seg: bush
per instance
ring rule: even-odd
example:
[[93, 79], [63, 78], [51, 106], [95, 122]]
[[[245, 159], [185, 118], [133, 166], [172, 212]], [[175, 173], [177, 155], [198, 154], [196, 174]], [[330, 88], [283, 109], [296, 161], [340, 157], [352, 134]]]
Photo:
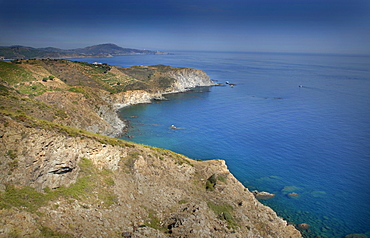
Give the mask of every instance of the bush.
[[216, 175], [214, 174], [208, 178], [206, 182], [206, 190], [209, 191], [213, 191], [215, 187], [217, 180]]
[[17, 156], [17, 154], [12, 150], [8, 150], [7, 155], [8, 153], [8, 155], [13, 161]]
[[228, 228], [234, 228], [238, 226], [239, 226], [234, 220], [233, 215], [232, 217], [233, 208], [231, 205], [225, 204], [217, 204], [212, 202], [208, 202], [207, 204], [210, 209], [217, 215], [219, 219], [224, 220], [228, 223]]

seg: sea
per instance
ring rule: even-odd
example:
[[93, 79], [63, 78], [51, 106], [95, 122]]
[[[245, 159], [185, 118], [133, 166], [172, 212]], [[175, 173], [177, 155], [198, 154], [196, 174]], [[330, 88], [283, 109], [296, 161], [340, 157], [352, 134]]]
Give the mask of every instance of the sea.
[[[171, 150], [197, 160], [221, 159], [225, 161], [232, 174], [250, 190], [264, 191], [275, 194], [273, 198], [259, 201], [275, 210], [277, 214], [289, 222], [296, 224], [305, 223], [309, 224], [309, 229], [302, 232], [305, 237], [344, 237], [349, 234], [365, 234], [370, 238], [370, 56], [362, 55], [230, 52], [175, 51], [170, 55], [130, 55], [107, 58], [96, 58], [74, 59], [91, 63], [95, 61], [117, 66], [150, 65], [161, 64], [202, 69], [216, 82], [225, 86], [201, 87], [185, 93], [172, 94], [166, 95], [167, 101], [155, 101], [150, 104], [143, 104], [126, 107], [119, 111], [120, 118], [129, 121], [130, 127], [123, 139]], [[172, 124], [178, 129], [170, 129]]]

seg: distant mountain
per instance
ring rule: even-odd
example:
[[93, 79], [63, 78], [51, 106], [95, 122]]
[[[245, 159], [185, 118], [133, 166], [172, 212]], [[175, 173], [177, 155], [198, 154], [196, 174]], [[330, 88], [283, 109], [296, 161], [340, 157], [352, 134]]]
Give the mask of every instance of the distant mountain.
[[21, 46], [17, 45], [8, 47], [0, 46], [0, 57], [7, 59], [19, 59], [42, 58], [62, 58], [97, 57], [110, 57], [116, 55], [148, 54], [169, 54], [169, 53], [157, 51], [123, 48], [114, 44], [109, 43], [107, 44], [102, 44], [90, 46], [84, 48], [72, 49], [68, 49], [68, 50], [51, 47], [43, 48], [34, 48], [25, 46]]

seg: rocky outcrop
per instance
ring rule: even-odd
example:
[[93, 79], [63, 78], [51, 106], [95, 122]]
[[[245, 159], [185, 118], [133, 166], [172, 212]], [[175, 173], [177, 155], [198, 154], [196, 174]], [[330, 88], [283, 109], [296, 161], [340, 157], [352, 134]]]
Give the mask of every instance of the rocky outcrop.
[[[195, 86], [209, 86], [214, 84], [204, 72], [198, 70], [160, 66], [132, 68], [128, 70], [107, 72], [109, 67], [100, 68], [90, 64], [48, 60], [32, 60], [6, 65], [14, 73], [2, 78], [6, 85], [1, 84], [0, 140], [0, 237], [229, 237], [301, 237], [300, 232], [277, 216], [273, 210], [261, 204], [228, 170], [223, 160], [195, 161], [167, 150], [140, 145], [101, 135], [118, 135], [124, 126], [116, 112], [121, 107], [141, 103], [148, 103], [153, 99], [162, 99], [165, 93], [186, 91]], [[37, 81], [28, 82], [28, 78], [18, 72], [29, 72]], [[126, 85], [136, 89], [147, 87], [148, 91], [139, 90], [127, 91]], [[51, 72], [58, 73], [56, 78], [50, 77]], [[16, 79], [20, 83], [14, 84], [11, 79]]]
[[150, 103], [153, 99], [160, 100], [166, 99], [159, 93], [150, 93], [143, 90], [137, 90], [133, 91], [130, 91], [119, 93], [112, 95], [110, 95], [110, 99], [107, 100], [113, 105], [115, 109], [119, 109], [128, 106], [137, 104]]
[[199, 86], [211, 86], [216, 84], [212, 82], [207, 74], [201, 70], [193, 69], [182, 69], [169, 72], [168, 76], [177, 79], [169, 90], [161, 91], [154, 93], [141, 90], [137, 90], [127, 91], [113, 94], [101, 89], [84, 87], [84, 93], [80, 93], [65, 91], [49, 91], [37, 97], [37, 99], [67, 112], [66, 116], [55, 121], [65, 125], [83, 129], [91, 132], [115, 137], [121, 135], [125, 125], [123, 121], [118, 117], [117, 110], [127, 106], [144, 103], [150, 103], [154, 100], [165, 100], [163, 94], [183, 92], [187, 91], [192, 88]]
[[[273, 210], [261, 204], [228, 170], [223, 160], [203, 161], [194, 161], [181, 155], [165, 150], [130, 143], [116, 139], [86, 133], [52, 124], [20, 116], [0, 114], [0, 189], [0, 221], [0, 237], [6, 237], [16, 233], [19, 236], [38, 237], [42, 236], [83, 237], [265, 237], [301, 237], [300, 233], [291, 225], [277, 216]], [[7, 199], [26, 186], [34, 187], [40, 193], [30, 192], [17, 198], [17, 203]], [[213, 191], [206, 190], [206, 180], [211, 177], [217, 178]], [[21, 201], [35, 201], [32, 205]], [[48, 199], [41, 204], [41, 199]], [[71, 190], [63, 188], [70, 186]]]
[[256, 198], [261, 199], [269, 199], [275, 196], [275, 194], [270, 194], [272, 193], [266, 192], [264, 191], [260, 192], [256, 190], [252, 191], [252, 192]]
[[54, 119], [54, 121], [68, 126], [83, 129], [94, 133], [112, 136], [116, 136], [120, 134], [125, 126], [122, 120], [118, 117], [117, 112], [113, 105], [108, 101], [104, 101], [105, 98], [109, 97], [109, 93], [103, 90], [98, 89], [94, 89], [94, 92], [89, 94], [89, 96], [85, 96], [81, 93], [56, 91], [45, 92], [45, 93], [37, 97], [38, 100], [49, 104], [57, 108], [61, 111], [67, 113], [61, 117]]
[[[15, 169], [0, 173], [0, 184], [13, 183], [36, 188], [40, 191], [46, 187], [55, 188], [62, 186], [68, 186], [76, 181], [79, 170], [78, 164], [81, 158], [87, 158], [92, 160], [99, 167], [105, 166], [113, 171], [117, 169], [117, 164], [121, 157], [125, 156], [125, 152], [120, 153], [116, 151], [114, 154], [109, 153], [111, 146], [102, 144], [96, 141], [87, 138], [75, 137], [47, 130], [32, 128], [25, 129], [11, 120], [4, 121], [3, 117], [3, 121], [7, 126], [1, 126], [0, 131], [1, 143], [0, 147], [6, 156], [1, 160], [6, 171], [6, 165], [12, 164], [16, 161]], [[14, 154], [13, 158], [9, 157], [9, 153]]]
[[213, 86], [217, 85], [217, 84], [213, 82], [210, 78], [204, 71], [195, 69], [180, 69], [182, 70], [177, 70], [169, 72], [168, 75], [170, 77], [176, 79], [176, 81], [173, 86], [173, 91], [171, 92], [184, 92], [192, 88], [199, 86]]

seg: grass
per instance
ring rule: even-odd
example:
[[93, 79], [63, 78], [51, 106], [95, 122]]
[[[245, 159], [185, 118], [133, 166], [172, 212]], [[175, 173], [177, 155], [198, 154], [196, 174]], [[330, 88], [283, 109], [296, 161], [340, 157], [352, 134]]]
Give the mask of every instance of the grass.
[[9, 91], [11, 90], [7, 87], [1, 84], [0, 85], [0, 96], [7, 96], [11, 93]]
[[16, 157], [17, 159], [17, 154], [12, 150], [8, 150], [7, 154], [13, 161]]
[[148, 227], [150, 227], [156, 229], [160, 229], [162, 228], [160, 224], [160, 219], [156, 217], [153, 210], [149, 210], [148, 213], [148, 218], [145, 222], [144, 225]]
[[14, 88], [21, 94], [29, 95], [33, 95], [35, 96], [40, 95], [44, 93], [49, 90], [47, 87], [42, 84], [38, 82], [30, 84], [23, 84], [15, 85]]
[[193, 167], [195, 167], [194, 166], [189, 159], [185, 158], [185, 156], [174, 152], [166, 149], [154, 147], [146, 146], [147, 147], [148, 147], [157, 154], [158, 158], [161, 160], [163, 160], [165, 155], [174, 159], [175, 159], [175, 163], [179, 165], [187, 164]]
[[[47, 204], [48, 201], [54, 200], [60, 197], [68, 198], [93, 203], [95, 202], [100, 204], [102, 200], [107, 208], [108, 207], [117, 201], [117, 197], [109, 187], [114, 185], [114, 181], [111, 177], [111, 173], [104, 170], [98, 170], [93, 164], [91, 160], [84, 158], [82, 158], [79, 164], [80, 170], [79, 177], [75, 183], [68, 187], [63, 186], [52, 190], [48, 188], [44, 189], [44, 192], [37, 192], [34, 188], [25, 186], [25, 187], [18, 188], [13, 185], [7, 184], [6, 187], [5, 192], [0, 192], [0, 209], [8, 209], [14, 207], [35, 213], [39, 208]], [[92, 195], [94, 191], [97, 191], [98, 197], [96, 198]]]
[[86, 99], [90, 97], [88, 93], [85, 91], [83, 87], [79, 87], [75, 86], [77, 87], [72, 87], [67, 90], [71, 92], [79, 93], [83, 94]]
[[58, 238], [58, 237], [62, 238], [66, 237], [64, 238], [74, 237], [71, 235], [66, 233], [53, 231], [52, 229], [48, 227], [42, 226], [40, 229], [40, 236], [43, 237], [53, 237]]
[[14, 207], [20, 208], [30, 212], [34, 212], [40, 207], [45, 204], [49, 200], [48, 195], [35, 191], [35, 189], [30, 187], [18, 188], [12, 185], [6, 185], [6, 189], [5, 192], [0, 193], [0, 209], [8, 209]]
[[235, 221], [232, 215], [233, 209], [234, 208], [230, 205], [226, 204], [217, 204], [210, 201], [207, 204], [210, 209], [216, 214], [219, 219], [224, 220], [228, 223], [228, 228], [235, 228], [239, 226]]
[[215, 186], [217, 182], [217, 178], [215, 174], [214, 174], [208, 178], [206, 182], [206, 185], [205, 186], [207, 191], [213, 191], [215, 188]]
[[225, 183], [226, 183], [226, 178], [224, 176], [220, 175], [218, 177], [217, 175], [217, 180], [222, 182]]
[[0, 61], [0, 79], [4, 80], [6, 82], [10, 85], [13, 85], [22, 82], [26, 82], [35, 81], [36, 79], [37, 78], [33, 77], [31, 73], [19, 65], [13, 63], [2, 61]]
[[[71, 127], [65, 126], [49, 121], [35, 118], [28, 115], [22, 113], [12, 112], [5, 110], [0, 110], [0, 113], [11, 117], [17, 121], [22, 122], [35, 128], [45, 129], [50, 131], [54, 131], [60, 133], [73, 137], [78, 137], [76, 136], [84, 137], [96, 140], [103, 144], [107, 144], [107, 145], [123, 147], [123, 148], [128, 147], [135, 147], [135, 143], [131, 142], [124, 141], [124, 140], [111, 137], [98, 134]], [[62, 111], [60, 116], [64, 115]]]

